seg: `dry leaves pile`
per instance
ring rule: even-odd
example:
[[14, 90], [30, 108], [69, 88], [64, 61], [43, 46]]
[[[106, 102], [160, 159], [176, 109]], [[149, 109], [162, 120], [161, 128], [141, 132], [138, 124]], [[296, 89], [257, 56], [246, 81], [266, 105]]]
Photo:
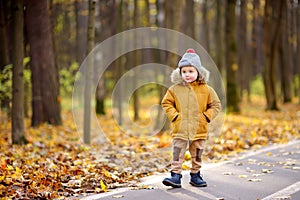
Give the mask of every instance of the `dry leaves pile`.
[[[90, 146], [83, 145], [80, 141], [80, 137], [76, 132], [71, 113], [64, 113], [64, 126], [54, 127], [46, 124], [34, 129], [27, 125], [26, 136], [30, 142], [23, 146], [10, 146], [10, 122], [2, 123], [0, 127], [0, 199], [12, 198], [23, 199], [45, 199], [62, 198], [87, 193], [100, 193], [116, 187], [138, 187], [139, 178], [150, 175], [154, 173], [167, 171], [171, 158], [170, 144], [171, 138], [168, 132], [157, 134], [151, 137], [136, 137], [131, 134], [124, 134], [109, 117], [101, 117], [100, 120], [105, 124], [104, 131], [108, 133], [110, 142], [100, 143], [95, 142]], [[227, 115], [221, 137], [212, 136], [209, 140], [214, 142], [208, 145], [205, 157], [206, 162], [223, 160], [239, 152], [271, 143], [283, 143], [300, 137], [300, 107], [291, 106], [280, 112], [269, 112], [259, 111], [247, 112], [247, 115]], [[186, 161], [191, 158], [187, 154]]]
[[[165, 164], [170, 159], [168, 152], [165, 157], [161, 157], [161, 152], [157, 150], [151, 150], [146, 146], [150, 141], [131, 139], [137, 145], [129, 146], [116, 146], [109, 143], [103, 144], [94, 144], [90, 146], [83, 145], [80, 141], [80, 137], [76, 133], [74, 125], [61, 127], [55, 127], [48, 125], [43, 125], [36, 129], [28, 128], [26, 137], [30, 140], [29, 144], [22, 146], [16, 146], [9, 145], [9, 129], [4, 130], [7, 125], [2, 125], [0, 155], [0, 198], [7, 198], [38, 199], [42, 198], [49, 199], [73, 196], [77, 194], [90, 193], [98, 193], [105, 192], [113, 188], [129, 186], [133, 187], [137, 187], [138, 179], [156, 172], [162, 172], [167, 170]], [[124, 142], [129, 139], [123, 139]]]
[[292, 140], [300, 138], [300, 106], [290, 104], [283, 107], [281, 112], [277, 112], [265, 111], [254, 109], [247, 111], [247, 113], [238, 115], [227, 115], [221, 136], [211, 138], [214, 144], [207, 155], [212, 158], [218, 161], [221, 159], [225, 159], [228, 157], [224, 157], [224, 153], [230, 156], [234, 156], [242, 151], [248, 150], [251, 148], [257, 148], [274, 143], [285, 143]]

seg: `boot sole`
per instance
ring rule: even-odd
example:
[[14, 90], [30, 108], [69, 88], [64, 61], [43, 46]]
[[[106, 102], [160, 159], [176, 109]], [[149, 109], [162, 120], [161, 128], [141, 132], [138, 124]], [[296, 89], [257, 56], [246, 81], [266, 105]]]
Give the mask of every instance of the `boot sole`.
[[176, 184], [172, 182], [164, 180], [162, 183], [167, 186], [170, 186], [174, 188], [181, 188], [181, 184]]
[[197, 187], [207, 187], [207, 184], [201, 184], [199, 185], [192, 182], [190, 182], [191, 185]]

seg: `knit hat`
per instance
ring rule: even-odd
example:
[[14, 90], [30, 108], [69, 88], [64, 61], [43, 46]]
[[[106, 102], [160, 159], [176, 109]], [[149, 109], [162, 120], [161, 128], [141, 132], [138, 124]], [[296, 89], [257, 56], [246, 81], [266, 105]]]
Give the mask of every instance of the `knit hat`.
[[180, 68], [184, 66], [192, 66], [196, 68], [199, 73], [200, 73], [202, 65], [200, 59], [200, 57], [196, 54], [195, 50], [190, 48], [191, 49], [187, 49], [186, 53], [184, 54], [178, 64], [179, 69]]

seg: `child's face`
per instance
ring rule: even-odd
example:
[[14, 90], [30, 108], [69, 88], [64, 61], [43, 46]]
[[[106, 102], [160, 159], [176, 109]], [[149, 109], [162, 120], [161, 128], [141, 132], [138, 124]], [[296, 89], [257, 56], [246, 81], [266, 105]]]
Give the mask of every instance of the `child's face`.
[[198, 75], [198, 73], [196, 69], [192, 66], [185, 66], [181, 68], [181, 75], [185, 82], [186, 81], [187, 83], [191, 83], [193, 82], [197, 79]]

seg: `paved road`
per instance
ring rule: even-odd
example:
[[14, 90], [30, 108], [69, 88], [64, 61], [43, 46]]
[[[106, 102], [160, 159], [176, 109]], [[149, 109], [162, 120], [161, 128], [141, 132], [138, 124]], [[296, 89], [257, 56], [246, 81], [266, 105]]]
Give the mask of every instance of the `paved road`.
[[109, 200], [121, 199], [126, 200], [138, 199], [147, 200], [182, 200], [206, 200], [210, 199], [239, 200], [274, 200], [289, 199], [300, 200], [300, 140], [283, 145], [275, 145], [244, 154], [227, 162], [212, 164], [208, 164], [203, 166], [204, 179], [208, 182], [208, 187], [204, 188], [197, 188], [189, 185], [189, 172], [183, 172], [184, 176], [182, 180], [182, 188], [175, 189], [164, 186], [161, 182], [163, 178], [170, 174], [162, 174], [145, 178], [143, 184], [154, 186], [155, 189], [130, 190], [126, 188], [107, 193], [94, 195], [82, 198], [82, 200], [102, 199]]

